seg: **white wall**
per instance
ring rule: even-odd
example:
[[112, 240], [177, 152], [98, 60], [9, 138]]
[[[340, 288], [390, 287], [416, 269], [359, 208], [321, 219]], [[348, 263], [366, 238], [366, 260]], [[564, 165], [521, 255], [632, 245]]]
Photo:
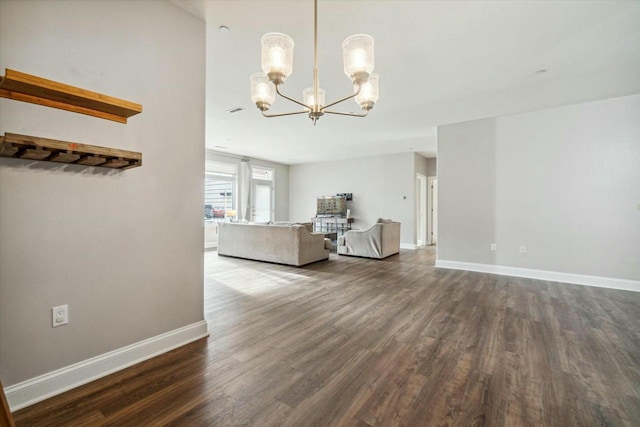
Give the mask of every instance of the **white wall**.
[[[636, 281], [640, 279], [640, 95], [630, 96], [527, 113], [443, 126], [438, 129], [439, 237], [438, 260], [486, 264]], [[489, 252], [491, 242], [497, 243], [498, 251]], [[520, 253], [519, 246], [526, 245], [526, 253]]]
[[401, 222], [401, 244], [415, 244], [414, 224], [415, 220], [415, 174], [414, 153], [406, 153], [341, 161], [294, 165], [290, 165], [290, 220], [299, 222], [308, 221], [316, 214], [316, 200], [318, 196], [333, 195], [340, 193], [353, 193], [353, 201], [348, 203], [352, 215], [355, 219], [354, 228], [365, 229], [374, 224], [379, 217], [388, 218]]
[[[204, 162], [205, 24], [170, 3], [154, 1], [0, 1], [0, 69], [10, 68], [143, 104], [143, 111], [125, 125], [79, 114], [4, 99], [0, 99], [0, 131], [19, 133], [143, 152], [143, 167], [120, 172], [97, 168], [0, 158], [0, 376], [5, 387], [139, 341], [203, 320], [203, 260], [202, 205]], [[69, 325], [51, 328], [51, 306], [69, 304]]]
[[[275, 189], [274, 200], [275, 206], [274, 221], [287, 221], [289, 218], [289, 166], [282, 164], [259, 159], [250, 159], [250, 164], [256, 166], [262, 166], [274, 169], [275, 173]], [[206, 156], [207, 160], [232, 164], [239, 167], [241, 159], [236, 156], [231, 156], [212, 150], [207, 150]]]

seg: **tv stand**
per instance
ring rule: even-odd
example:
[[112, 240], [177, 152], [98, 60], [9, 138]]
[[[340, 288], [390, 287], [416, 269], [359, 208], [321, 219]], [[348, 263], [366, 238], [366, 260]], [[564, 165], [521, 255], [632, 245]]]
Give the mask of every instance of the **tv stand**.
[[335, 234], [335, 236], [342, 235], [347, 231], [352, 229], [352, 225], [354, 221], [354, 218], [339, 217], [335, 216], [331, 217], [318, 216], [310, 218], [313, 225], [314, 232], [319, 232], [327, 234]]

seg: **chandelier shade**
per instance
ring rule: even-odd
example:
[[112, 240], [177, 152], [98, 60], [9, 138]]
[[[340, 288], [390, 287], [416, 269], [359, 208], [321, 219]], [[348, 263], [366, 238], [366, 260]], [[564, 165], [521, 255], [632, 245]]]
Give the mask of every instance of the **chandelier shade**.
[[357, 104], [361, 106], [361, 108], [367, 110], [371, 109], [379, 97], [379, 89], [378, 85], [379, 81], [379, 77], [377, 73], [373, 73], [368, 76], [367, 82], [361, 85], [359, 93], [355, 96], [355, 100]]
[[282, 82], [292, 73], [293, 63], [293, 55], [294, 41], [287, 35], [279, 33], [267, 33], [261, 38], [262, 48], [262, 71], [272, 80], [276, 80]]
[[325, 90], [318, 87], [318, 98], [316, 101], [314, 94], [314, 87], [310, 87], [303, 90], [303, 103], [309, 106], [313, 106], [317, 105], [317, 106], [321, 107], [325, 105]]
[[[266, 33], [261, 40], [261, 57], [262, 73], [255, 73], [251, 75], [251, 98], [264, 117], [277, 117], [301, 114], [307, 114], [315, 125], [317, 120], [325, 114], [332, 114], [355, 117], [366, 117], [379, 98], [378, 75], [373, 73], [374, 67], [374, 41], [371, 36], [364, 34], [352, 35], [342, 42], [344, 71], [354, 85], [354, 90], [353, 94], [327, 104], [325, 100], [325, 91], [319, 87], [318, 50], [317, 0], [314, 0], [314, 54], [313, 87], [304, 89], [302, 103], [282, 93], [279, 88], [292, 73], [293, 69], [293, 56], [294, 42], [292, 38], [282, 33]], [[301, 106], [303, 110], [291, 112], [274, 114], [266, 114], [274, 102], [276, 94], [285, 99]], [[364, 113], [340, 112], [328, 109], [353, 97]]]
[[366, 81], [365, 73], [367, 77], [374, 70], [374, 41], [371, 36], [363, 34], [358, 34], [351, 36], [344, 40], [343, 45], [343, 53], [344, 71], [347, 76], [353, 80], [363, 79]]
[[258, 72], [252, 74], [250, 78], [251, 84], [251, 99], [260, 109], [264, 111], [270, 108], [270, 107], [275, 101], [275, 87], [264, 73]]

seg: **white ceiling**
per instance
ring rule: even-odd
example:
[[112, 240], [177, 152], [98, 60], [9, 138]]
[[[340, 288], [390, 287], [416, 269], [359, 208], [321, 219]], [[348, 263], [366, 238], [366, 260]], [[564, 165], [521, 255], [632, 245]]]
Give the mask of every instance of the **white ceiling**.
[[[352, 86], [342, 69], [341, 41], [351, 34], [366, 33], [375, 38], [376, 71], [380, 76], [380, 99], [367, 118], [354, 118], [331, 115], [322, 117], [315, 127], [305, 115], [265, 119], [250, 100], [249, 75], [260, 70], [260, 38], [266, 32], [283, 32], [295, 40], [293, 73], [282, 87], [283, 93], [300, 100], [303, 89], [312, 85], [313, 53], [313, 2], [309, 0], [283, 1], [253, 0], [171, 0], [176, 4], [207, 22], [207, 147], [219, 151], [292, 164], [415, 151], [427, 157], [436, 157], [436, 127], [440, 125], [619, 96], [640, 93], [640, 1], [498, 1], [318, 0], [319, 64], [320, 86], [326, 89], [327, 103], [350, 94]], [[277, 99], [270, 113], [297, 111], [298, 106], [283, 99]], [[356, 102], [350, 100], [340, 105], [343, 111], [359, 111]], [[231, 115], [225, 111], [236, 106], [245, 110]], [[229, 26], [230, 32], [219, 32], [220, 25]]]

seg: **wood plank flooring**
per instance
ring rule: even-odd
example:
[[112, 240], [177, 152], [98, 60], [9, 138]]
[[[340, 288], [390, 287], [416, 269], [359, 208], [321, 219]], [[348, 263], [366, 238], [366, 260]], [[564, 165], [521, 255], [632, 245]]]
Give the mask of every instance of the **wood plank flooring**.
[[404, 252], [382, 261], [332, 255], [331, 260], [296, 268], [206, 254], [205, 314], [210, 326], [210, 337], [15, 413], [17, 426], [500, 426], [640, 426], [640, 293], [612, 290], [434, 268], [434, 249], [427, 248]]

